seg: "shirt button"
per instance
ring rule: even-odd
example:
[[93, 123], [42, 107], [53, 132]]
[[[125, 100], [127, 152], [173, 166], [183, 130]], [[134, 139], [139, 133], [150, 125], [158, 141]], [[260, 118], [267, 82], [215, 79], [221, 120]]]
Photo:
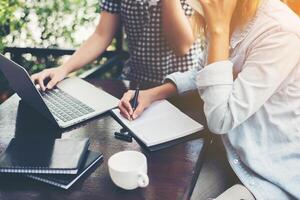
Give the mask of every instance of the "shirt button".
[[239, 162], [239, 160], [238, 159], [234, 159], [233, 162], [234, 164], [238, 164]]

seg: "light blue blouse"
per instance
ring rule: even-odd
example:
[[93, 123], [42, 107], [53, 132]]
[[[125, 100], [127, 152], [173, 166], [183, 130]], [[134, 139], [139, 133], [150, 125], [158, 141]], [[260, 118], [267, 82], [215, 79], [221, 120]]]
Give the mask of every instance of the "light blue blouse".
[[[205, 63], [197, 68], [183, 73], [177, 72], [166, 77], [176, 84], [179, 94], [197, 88], [204, 103], [204, 110], [207, 120], [209, 129], [216, 134], [221, 134], [231, 166], [244, 185], [250, 190], [257, 199], [283, 200], [288, 199], [300, 199], [300, 19], [282, 3], [278, 0], [264, 0], [254, 19], [242, 30], [236, 30], [231, 39], [231, 55], [229, 60], [215, 63], [206, 66]], [[237, 79], [233, 79], [233, 72], [238, 73]], [[207, 55], [204, 51], [204, 60]]]

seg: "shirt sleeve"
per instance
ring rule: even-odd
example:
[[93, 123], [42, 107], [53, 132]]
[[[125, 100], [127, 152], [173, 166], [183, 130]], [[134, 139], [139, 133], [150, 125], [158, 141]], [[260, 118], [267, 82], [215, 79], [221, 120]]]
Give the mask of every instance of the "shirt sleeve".
[[172, 81], [176, 86], [177, 88], [177, 92], [180, 94], [184, 93], [191, 90], [195, 90], [197, 89], [196, 80], [197, 74], [199, 70], [198, 70], [195, 68], [185, 72], [176, 72], [169, 75], [165, 78], [164, 82], [168, 81]]
[[200, 57], [198, 66], [191, 69], [185, 72], [177, 72], [170, 74], [169, 75], [165, 77], [164, 82], [168, 81], [172, 81], [176, 86], [177, 88], [177, 92], [180, 94], [184, 93], [191, 90], [197, 90], [196, 78], [198, 73], [203, 69], [204, 57], [204, 52], [200, 52], [203, 54]]
[[180, 0], [181, 4], [186, 16], [192, 16], [194, 12], [194, 11], [190, 5], [188, 4], [187, 4], [186, 0]]
[[229, 61], [213, 63], [207, 66], [197, 74], [197, 84], [200, 95], [204, 102], [204, 110], [209, 128], [212, 132], [220, 134], [225, 134], [245, 121], [252, 115], [260, 109], [263, 105], [280, 87], [286, 78], [292, 74], [293, 69], [298, 66], [300, 57], [299, 53], [300, 39], [294, 33], [278, 32], [265, 37], [250, 49], [245, 62], [243, 69], [235, 80], [233, 80], [233, 64]]
[[114, 14], [119, 14], [120, 10], [120, 5], [121, 1], [119, 0], [102, 0], [101, 5], [101, 9], [102, 11], [106, 11]]

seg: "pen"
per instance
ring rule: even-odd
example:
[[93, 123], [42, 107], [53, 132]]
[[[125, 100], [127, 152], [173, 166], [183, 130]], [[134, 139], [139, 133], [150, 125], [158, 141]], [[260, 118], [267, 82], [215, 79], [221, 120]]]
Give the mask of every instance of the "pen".
[[[131, 102], [131, 104], [133, 111], [134, 112], [138, 105], [138, 101], [139, 89], [139, 84], [138, 84], [135, 90], [135, 93], [133, 98]], [[132, 116], [131, 114], [131, 117], [130, 115], [131, 119], [133, 119]]]

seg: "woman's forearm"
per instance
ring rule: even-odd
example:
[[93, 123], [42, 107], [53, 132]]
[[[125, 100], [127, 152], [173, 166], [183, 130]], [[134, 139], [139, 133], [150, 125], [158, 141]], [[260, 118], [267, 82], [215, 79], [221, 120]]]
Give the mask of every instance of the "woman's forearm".
[[229, 57], [229, 41], [230, 35], [229, 30], [218, 30], [215, 32], [210, 34], [208, 49], [208, 61], [207, 59], [208, 64], [209, 64], [220, 61], [227, 60]]
[[67, 62], [66, 62], [61, 66], [69, 73], [75, 71], [80, 68], [96, 59], [102, 52], [104, 52], [107, 46], [104, 42], [101, 37], [94, 33], [94, 34], [89, 37], [81, 46], [70, 58]]
[[154, 101], [165, 99], [176, 94], [177, 93], [177, 89], [175, 84], [169, 82], [160, 86], [150, 89], [149, 89], [153, 95], [152, 103]]
[[105, 12], [101, 13], [101, 18], [94, 33], [82, 44], [70, 58], [69, 60], [65, 62], [62, 66], [68, 73], [72, 72], [76, 70], [93, 61], [100, 55], [104, 52], [111, 42], [113, 38], [119, 24], [119, 20], [117, 15], [115, 15]]
[[205, 19], [207, 27], [206, 29], [207, 33], [208, 45], [208, 58], [207, 63], [209, 64], [220, 61], [229, 59], [229, 48], [230, 36], [231, 30], [235, 30], [231, 23], [232, 19], [238, 0], [199, 0], [203, 8], [205, 15]]
[[165, 37], [176, 54], [176, 55], [180, 56], [184, 55], [188, 52], [195, 40], [191, 24], [188, 18], [185, 14], [180, 2], [180, 0], [162, 0], [162, 6], [163, 12], [162, 10], [163, 28], [165, 36]]

